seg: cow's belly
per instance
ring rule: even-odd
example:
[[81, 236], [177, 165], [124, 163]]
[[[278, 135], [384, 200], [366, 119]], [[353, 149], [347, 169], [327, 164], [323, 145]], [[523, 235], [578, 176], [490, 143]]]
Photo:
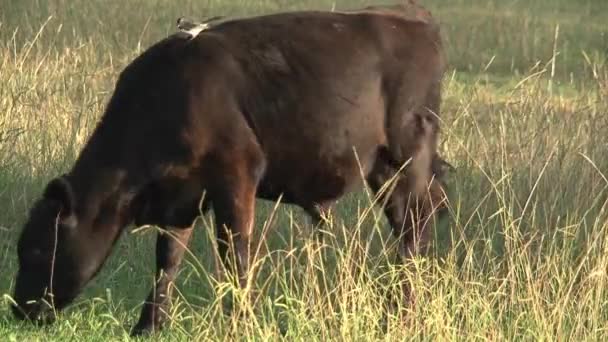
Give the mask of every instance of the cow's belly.
[[[378, 147], [386, 144], [385, 125], [385, 105], [379, 76], [373, 73], [362, 73], [338, 77], [336, 81], [321, 83], [319, 89], [304, 89], [296, 101], [288, 97], [281, 99], [282, 108], [256, 113], [256, 127], [260, 144], [266, 155], [267, 166], [265, 174], [258, 189], [258, 197], [273, 200], [282, 195], [282, 201], [300, 205], [305, 207], [335, 200], [362, 182], [361, 174], [367, 175], [373, 164]], [[362, 163], [363, 173], [359, 168]]]
[[[323, 152], [323, 150], [311, 151], [304, 153], [279, 156], [268, 155], [268, 163], [266, 172], [258, 188], [257, 197], [270, 200], [277, 200], [280, 196], [283, 203], [296, 204], [306, 208], [316, 204], [330, 203], [347, 193], [362, 185], [363, 178], [370, 172], [376, 157], [376, 152], [381, 145], [381, 141], [377, 140], [363, 145], [355, 146], [333, 153]], [[353, 147], [357, 149], [357, 155], [353, 152]]]

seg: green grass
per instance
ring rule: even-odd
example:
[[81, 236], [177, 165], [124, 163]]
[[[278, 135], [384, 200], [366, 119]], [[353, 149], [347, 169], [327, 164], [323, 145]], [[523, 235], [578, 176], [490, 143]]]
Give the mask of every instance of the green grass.
[[[451, 223], [437, 227], [432, 258], [415, 260], [415, 273], [390, 267], [392, 237], [379, 210], [368, 211], [371, 200], [363, 190], [340, 201], [322, 248], [315, 244], [309, 222], [298, 208], [258, 201], [256, 236], [268, 235], [257, 284], [261, 300], [245, 307], [255, 314], [241, 322], [224, 315], [222, 302], [230, 286], [215, 282], [210, 237], [212, 217], [203, 217], [178, 281], [178, 292], [169, 329], [159, 335], [168, 340], [223, 340], [228, 336], [258, 340], [484, 340], [606, 340], [608, 315], [608, 195], [608, 3], [604, 0], [426, 0], [422, 0], [442, 23], [450, 69], [446, 76], [441, 151], [457, 170], [450, 178]], [[50, 178], [68, 169], [103, 111], [119, 71], [141, 51], [173, 30], [177, 16], [243, 15], [299, 8], [331, 9], [333, 1], [170, 1], [0, 0], [0, 206], [0, 294], [6, 294], [0, 304], [0, 340], [126, 340], [153, 279], [154, 229], [124, 235], [102, 272], [54, 326], [37, 328], [14, 321], [7, 307], [16, 269], [15, 240], [30, 205]], [[418, 294], [417, 305], [398, 314], [383, 308], [383, 293], [404, 276], [410, 277]], [[380, 1], [336, 1], [337, 9]]]

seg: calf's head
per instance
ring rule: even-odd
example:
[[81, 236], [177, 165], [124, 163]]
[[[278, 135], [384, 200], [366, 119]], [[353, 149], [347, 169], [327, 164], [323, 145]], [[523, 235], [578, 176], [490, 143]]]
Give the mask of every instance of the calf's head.
[[107, 239], [113, 238], [99, 239], [91, 235], [93, 230], [90, 221], [78, 216], [76, 209], [76, 200], [70, 184], [66, 178], [60, 177], [51, 181], [47, 186], [42, 197], [32, 207], [19, 239], [17, 248], [19, 269], [16, 278], [14, 297], [16, 304], [11, 308], [17, 318], [44, 321], [52, 320], [50, 308], [61, 309], [70, 303], [93, 276], [102, 264], [111, 246]]

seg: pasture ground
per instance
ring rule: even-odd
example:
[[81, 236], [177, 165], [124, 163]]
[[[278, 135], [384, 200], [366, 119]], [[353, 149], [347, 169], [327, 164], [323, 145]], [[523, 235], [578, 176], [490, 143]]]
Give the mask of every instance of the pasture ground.
[[[256, 235], [268, 234], [267, 253], [256, 284], [262, 295], [256, 304], [244, 307], [254, 314], [241, 322], [224, 315], [223, 299], [231, 287], [213, 282], [211, 216], [200, 219], [189, 256], [179, 277], [172, 322], [159, 338], [174, 341], [240, 339], [267, 340], [515, 340], [608, 340], [608, 87], [608, 2], [604, 0], [421, 0], [442, 23], [450, 68], [446, 76], [441, 152], [457, 169], [450, 177], [451, 222], [437, 227], [432, 258], [415, 260], [416, 273], [390, 268], [392, 238], [379, 210], [368, 210], [371, 200], [363, 190], [344, 199], [336, 209], [322, 246], [315, 244], [308, 220], [298, 208], [258, 201]], [[335, 4], [330, 0], [194, 1], [145, 0], [121, 1], [0, 0], [0, 273], [0, 341], [72, 340], [83, 341], [125, 340], [153, 280], [154, 228], [125, 233], [102, 272], [54, 326], [37, 328], [14, 321], [8, 309], [16, 268], [15, 242], [29, 206], [50, 178], [68, 169], [103, 111], [119, 71], [142, 50], [173, 30], [177, 16], [243, 15], [298, 8], [330, 9]], [[418, 294], [417, 306], [399, 311], [384, 310], [382, 290], [393, 291], [396, 277], [410, 277]], [[336, 8], [350, 8], [379, 1], [344, 0], [335, 2]]]

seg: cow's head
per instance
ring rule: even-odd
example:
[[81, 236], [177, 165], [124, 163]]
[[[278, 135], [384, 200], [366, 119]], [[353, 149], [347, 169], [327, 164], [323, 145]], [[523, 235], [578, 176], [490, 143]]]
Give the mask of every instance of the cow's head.
[[12, 309], [16, 317], [23, 319], [27, 318], [38, 321], [52, 320], [51, 307], [60, 310], [70, 303], [93, 276], [105, 259], [111, 244], [105, 239], [96, 240], [91, 236], [92, 228], [90, 221], [78, 217], [76, 209], [76, 200], [70, 184], [64, 176], [51, 181], [47, 186], [42, 197], [32, 207], [19, 239], [17, 248], [19, 267], [16, 279], [14, 298], [16, 302]]

